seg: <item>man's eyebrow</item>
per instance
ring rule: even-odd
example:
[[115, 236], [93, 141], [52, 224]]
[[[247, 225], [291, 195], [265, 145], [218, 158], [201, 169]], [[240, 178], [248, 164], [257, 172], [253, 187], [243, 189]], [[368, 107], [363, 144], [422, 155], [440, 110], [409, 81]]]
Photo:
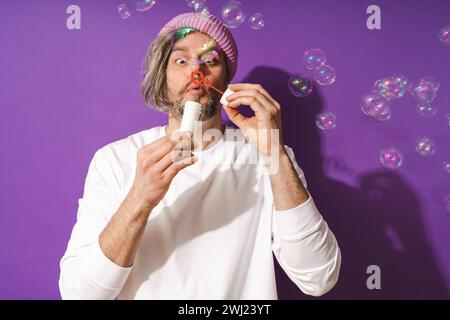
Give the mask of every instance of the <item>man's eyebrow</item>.
[[184, 52], [188, 51], [188, 48], [187, 48], [183, 46], [181, 47], [174, 47], [172, 50], [172, 52], [177, 51], [186, 51]]
[[199, 56], [203, 56], [201, 57], [211, 54], [213, 54], [215, 57], [220, 58], [220, 53], [219, 51], [215, 49], [210, 49], [212, 50], [201, 52], [200, 52]]

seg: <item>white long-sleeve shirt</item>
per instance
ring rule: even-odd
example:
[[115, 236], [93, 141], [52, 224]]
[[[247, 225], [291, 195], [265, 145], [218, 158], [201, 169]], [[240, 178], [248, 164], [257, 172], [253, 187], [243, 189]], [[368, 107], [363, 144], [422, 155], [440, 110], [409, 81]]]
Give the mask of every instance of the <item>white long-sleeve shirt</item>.
[[[59, 287], [62, 299], [277, 299], [274, 265], [272, 252], [287, 275], [304, 293], [316, 296], [324, 294], [332, 288], [338, 279], [341, 257], [340, 250], [333, 234], [317, 209], [311, 196], [306, 202], [292, 209], [281, 211], [275, 210], [270, 179], [261, 158], [250, 144], [245, 141], [240, 130], [228, 127], [222, 138], [206, 150], [194, 152], [198, 159], [196, 163], [180, 171], [174, 179], [162, 201], [152, 210], [132, 267], [123, 269], [105, 256], [99, 245], [99, 236], [127, 194], [134, 180], [138, 149], [165, 135], [165, 126], [158, 126], [135, 134], [102, 147], [95, 154], [90, 164], [85, 183], [83, 197], [79, 199], [77, 218], [67, 249], [60, 263]], [[285, 147], [301, 180], [307, 186], [303, 172], [296, 162], [292, 149]]]

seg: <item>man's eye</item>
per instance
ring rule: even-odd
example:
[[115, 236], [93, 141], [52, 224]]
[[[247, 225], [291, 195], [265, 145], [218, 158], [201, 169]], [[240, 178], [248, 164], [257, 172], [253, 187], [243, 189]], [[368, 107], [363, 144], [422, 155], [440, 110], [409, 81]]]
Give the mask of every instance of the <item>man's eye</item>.
[[179, 65], [182, 65], [186, 63], [186, 59], [182, 58], [179, 58], [175, 60], [175, 63]]
[[206, 58], [207, 59], [202, 59], [204, 63], [206, 63], [208, 65], [214, 65], [218, 62], [214, 59]]

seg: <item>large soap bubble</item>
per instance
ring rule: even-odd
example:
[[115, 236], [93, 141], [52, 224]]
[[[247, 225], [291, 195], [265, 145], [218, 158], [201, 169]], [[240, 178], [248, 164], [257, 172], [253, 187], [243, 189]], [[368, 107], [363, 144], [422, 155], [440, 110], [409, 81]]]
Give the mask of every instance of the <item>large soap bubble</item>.
[[289, 90], [290, 88], [291, 93], [297, 97], [302, 97], [307, 95], [311, 93], [313, 86], [311, 80], [303, 76], [299, 75], [294, 75], [289, 78], [288, 84]]
[[261, 13], [256, 13], [249, 17], [248, 22], [250, 26], [253, 30], [258, 30], [264, 27], [265, 24], [264, 17]]
[[361, 108], [362, 112], [366, 115], [378, 121], [386, 121], [390, 119], [391, 115], [390, 102], [382, 97], [376, 92], [372, 92], [362, 97]]
[[225, 25], [229, 28], [237, 28], [245, 19], [245, 14], [242, 8], [242, 6], [240, 2], [232, 0], [232, 1], [227, 2], [222, 8], [221, 13], [222, 19]]
[[312, 70], [316, 70], [326, 64], [326, 56], [324, 52], [320, 49], [316, 48], [311, 48], [305, 52], [303, 57], [303, 61], [307, 69]]
[[398, 149], [394, 147], [390, 147], [390, 148], [380, 150], [379, 155], [379, 161], [382, 166], [389, 169], [395, 169], [401, 166], [403, 162], [403, 157], [399, 149]]

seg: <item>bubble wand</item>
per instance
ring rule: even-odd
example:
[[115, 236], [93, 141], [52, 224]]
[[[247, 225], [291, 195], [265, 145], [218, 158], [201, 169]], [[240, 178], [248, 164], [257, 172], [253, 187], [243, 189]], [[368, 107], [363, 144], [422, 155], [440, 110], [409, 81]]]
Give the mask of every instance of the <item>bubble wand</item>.
[[218, 92], [222, 95], [225, 93], [223, 92], [214, 86], [212, 84], [210, 80], [208, 80], [200, 70], [196, 70], [191, 73], [191, 80], [195, 85], [199, 85], [204, 84], [206, 87], [211, 88]]

